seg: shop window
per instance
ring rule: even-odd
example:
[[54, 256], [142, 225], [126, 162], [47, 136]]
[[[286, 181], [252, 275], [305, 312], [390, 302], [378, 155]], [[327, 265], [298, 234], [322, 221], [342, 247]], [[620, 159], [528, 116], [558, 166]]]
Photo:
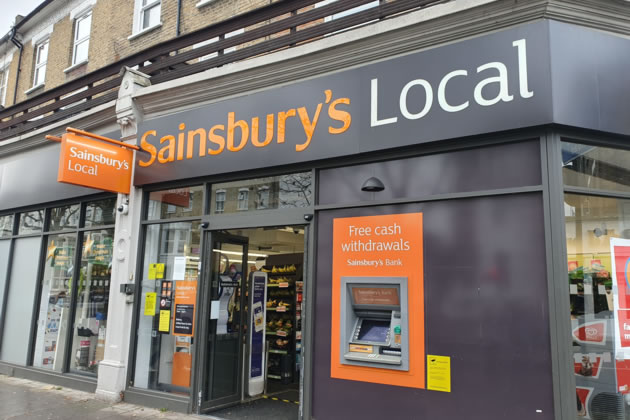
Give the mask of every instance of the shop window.
[[41, 295], [37, 325], [33, 366], [63, 372], [64, 355], [67, 338], [67, 322], [70, 315], [71, 301], [71, 283], [76, 242], [76, 233], [53, 235], [48, 237], [46, 252], [44, 262]]
[[14, 217], [15, 216], [11, 214], [11, 215], [0, 216], [0, 238], [7, 237], [11, 236], [13, 233]]
[[248, 210], [249, 191], [247, 188], [240, 188], [238, 192], [238, 199], [237, 210], [241, 211]]
[[187, 305], [195, 301], [198, 288], [200, 244], [200, 235], [199, 222], [177, 222], [148, 225], [146, 230], [141, 288], [141, 299], [138, 325], [133, 386], [140, 388], [179, 393], [190, 393], [191, 346], [194, 338], [193, 330], [175, 331], [174, 317], [175, 311], [182, 302], [182, 296], [187, 295]]
[[85, 227], [93, 227], [111, 225], [115, 224], [116, 200], [115, 196], [111, 198], [87, 203], [85, 218]]
[[45, 39], [36, 45], [35, 50], [34, 76], [33, 79], [33, 88], [44, 84], [45, 80], [46, 67], [47, 63], [47, 58], [49, 46], [49, 39]]
[[270, 190], [269, 186], [263, 186], [258, 188], [257, 195], [257, 199], [256, 203], [257, 209], [265, 209], [269, 207], [269, 194]]
[[215, 194], [215, 213], [223, 213], [225, 208], [226, 191], [224, 190], [217, 190]]
[[57, 231], [67, 229], [74, 229], [78, 227], [80, 211], [80, 205], [76, 204], [76, 205], [63, 206], [51, 209], [49, 224], [49, 231]]
[[600, 190], [630, 192], [630, 151], [574, 143], [562, 142], [563, 176], [565, 185], [569, 186]]
[[22, 235], [27, 234], [38, 233], [42, 231], [44, 223], [44, 210], [37, 210], [20, 214], [20, 217], [18, 234]]
[[74, 328], [71, 349], [70, 370], [80, 373], [96, 374], [99, 363], [104, 357], [108, 304], [110, 285], [114, 229], [103, 230], [87, 232], [84, 236], [81, 252], [81, 261], [76, 295], [77, 297], [74, 321]]
[[148, 220], [166, 219], [184, 217], [188, 217], [201, 216], [203, 209], [204, 186], [195, 186], [193, 187], [187, 187], [157, 191], [149, 193], [149, 201], [147, 217]]
[[[280, 209], [309, 207], [313, 204], [312, 193], [312, 176], [311, 172], [298, 173], [216, 184], [212, 185], [212, 201], [211, 206], [213, 213], [233, 213], [239, 211], [248, 211], [262, 209]], [[255, 206], [249, 206], [249, 190], [256, 191]]]
[[88, 60], [88, 54], [90, 35], [92, 14], [91, 10], [86, 13], [76, 18], [74, 26], [74, 39], [73, 52], [72, 65], [79, 64]]

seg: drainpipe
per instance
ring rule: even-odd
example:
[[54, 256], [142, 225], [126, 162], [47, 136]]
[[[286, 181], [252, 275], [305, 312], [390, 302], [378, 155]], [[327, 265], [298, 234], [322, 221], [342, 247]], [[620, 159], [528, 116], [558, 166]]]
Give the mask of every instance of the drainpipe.
[[180, 35], [180, 26], [181, 14], [182, 0], [177, 0], [177, 6], [176, 25], [176, 37], [179, 37]]
[[19, 53], [18, 62], [15, 80], [15, 85], [12, 106], [16, 103], [18, 88], [19, 77], [21, 69], [21, 63], [23, 51], [23, 44], [16, 38], [17, 34], [17, 30], [14, 26], [11, 30], [10, 39], [13, 44], [19, 49]]

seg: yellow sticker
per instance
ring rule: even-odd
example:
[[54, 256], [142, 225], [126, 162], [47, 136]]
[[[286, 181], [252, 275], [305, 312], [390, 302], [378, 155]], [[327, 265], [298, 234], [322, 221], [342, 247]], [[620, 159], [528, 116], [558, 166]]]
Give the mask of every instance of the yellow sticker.
[[155, 314], [156, 300], [156, 293], [154, 292], [152, 293], [146, 293], [145, 296], [145, 304], [144, 315], [149, 316], [154, 316]]
[[451, 392], [451, 376], [450, 357], [446, 356], [427, 355], [427, 389], [444, 392]]
[[151, 280], [155, 280], [156, 278], [156, 265], [158, 264], [149, 264], [148, 279]]
[[165, 264], [163, 263], [160, 263], [156, 264], [156, 278], [158, 279], [162, 279], [164, 278]]
[[158, 330], [160, 332], [167, 332], [167, 334], [170, 330], [170, 310], [160, 310], [160, 314]]

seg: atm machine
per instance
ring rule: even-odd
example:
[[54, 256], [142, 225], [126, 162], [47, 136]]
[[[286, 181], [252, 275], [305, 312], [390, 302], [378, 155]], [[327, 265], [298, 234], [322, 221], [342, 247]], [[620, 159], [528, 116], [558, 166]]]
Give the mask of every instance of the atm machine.
[[340, 362], [344, 364], [405, 371], [409, 371], [409, 363], [407, 277], [341, 277], [340, 320]]

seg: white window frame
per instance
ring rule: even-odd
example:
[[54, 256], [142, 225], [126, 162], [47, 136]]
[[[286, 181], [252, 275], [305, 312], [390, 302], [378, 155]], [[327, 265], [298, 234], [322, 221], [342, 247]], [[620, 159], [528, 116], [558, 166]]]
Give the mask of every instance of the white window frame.
[[[223, 213], [225, 209], [226, 194], [226, 190], [225, 189], [215, 190], [215, 213]], [[221, 206], [219, 206], [219, 203], [221, 203]]]
[[[47, 62], [50, 46], [49, 41], [51, 40], [47, 37], [36, 43], [35, 48], [35, 59], [33, 77], [33, 89], [44, 85], [45, 81]], [[46, 57], [45, 61], [39, 63], [38, 61], [40, 50], [45, 44], [47, 46]], [[42, 80], [38, 84], [38, 78], [39, 70], [43, 68]]]
[[4, 68], [0, 69], [0, 105], [5, 106], [6, 102], [6, 98], [8, 81], [9, 66], [5, 66]]
[[[91, 32], [91, 26], [92, 10], [90, 9], [84, 13], [74, 19], [74, 38], [73, 45], [72, 62], [72, 66], [82, 64], [88, 61], [89, 52], [87, 56], [83, 59], [77, 62], [77, 47], [83, 43], [87, 43], [88, 49], [89, 50], [89, 44]], [[90, 19], [90, 23], [88, 32], [86, 36], [77, 40], [79, 23], [89, 18]]]
[[[161, 16], [162, 14], [162, 0], [157, 0], [149, 1], [147, 4], [143, 5], [143, 0], [135, 0], [132, 34], [126, 39], [131, 40], [154, 30], [162, 26]], [[157, 22], [143, 29], [144, 17], [144, 12], [156, 6], [160, 8], [159, 18]]]
[[248, 209], [249, 197], [249, 188], [239, 188], [238, 192], [237, 203], [237, 210], [240, 211], [247, 211]]

